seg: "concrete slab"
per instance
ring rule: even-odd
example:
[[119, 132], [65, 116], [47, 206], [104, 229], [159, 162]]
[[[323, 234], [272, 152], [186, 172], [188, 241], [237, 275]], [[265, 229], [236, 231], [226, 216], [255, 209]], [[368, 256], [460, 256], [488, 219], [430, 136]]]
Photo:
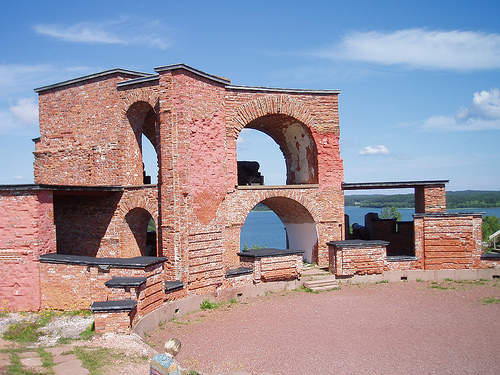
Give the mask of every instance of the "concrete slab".
[[455, 270], [435, 270], [436, 278], [437, 281], [442, 281], [446, 279], [448, 279], [455, 280], [456, 278]]
[[63, 362], [53, 366], [53, 370], [55, 375], [88, 375], [89, 373], [88, 369], [83, 368], [80, 361], [78, 360], [73, 360], [71, 361]]
[[456, 270], [455, 273], [455, 280], [477, 280], [478, 278], [478, 273], [476, 269], [466, 269], [462, 270]]

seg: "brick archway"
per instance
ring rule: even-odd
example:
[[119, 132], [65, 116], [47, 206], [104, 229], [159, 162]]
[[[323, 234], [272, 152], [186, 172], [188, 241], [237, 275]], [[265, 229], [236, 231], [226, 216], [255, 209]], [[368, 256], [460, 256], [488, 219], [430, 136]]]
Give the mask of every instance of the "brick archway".
[[284, 95], [270, 95], [247, 102], [236, 109], [235, 114], [232, 119], [234, 133], [233, 136], [237, 139], [243, 128], [253, 121], [260, 117], [275, 114], [280, 114], [289, 116], [294, 118], [306, 125], [309, 129], [317, 127], [315, 120], [306, 106], [300, 102]]
[[288, 241], [288, 247], [292, 249], [305, 251], [304, 258], [307, 262], [317, 261], [318, 255], [318, 233], [316, 224], [319, 220], [315, 217], [316, 211], [312, 204], [303, 198], [303, 194], [298, 194], [294, 191], [288, 197], [285, 191], [273, 195], [273, 191], [265, 190], [267, 191], [253, 191], [250, 197], [246, 194], [246, 199], [241, 199], [242, 208], [232, 224], [240, 228], [240, 233], [237, 235], [241, 235], [241, 229], [248, 215], [254, 206], [259, 203], [263, 203], [273, 211], [280, 219], [283, 223], [287, 233]]
[[287, 174], [286, 185], [307, 184], [318, 184], [318, 150], [312, 130], [316, 125], [309, 111], [305, 105], [291, 98], [286, 98], [280, 95], [271, 95], [256, 99], [241, 106], [236, 110], [236, 114], [233, 118], [234, 130], [234, 136], [238, 137], [243, 128], [255, 129], [268, 135], [278, 144], [284, 156]]

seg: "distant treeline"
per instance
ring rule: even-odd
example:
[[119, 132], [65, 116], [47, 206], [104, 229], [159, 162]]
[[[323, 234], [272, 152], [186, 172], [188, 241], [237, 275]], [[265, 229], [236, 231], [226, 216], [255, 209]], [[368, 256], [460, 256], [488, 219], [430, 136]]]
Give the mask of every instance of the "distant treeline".
[[[475, 191], [470, 190], [466, 191], [452, 191], [446, 193], [447, 208], [451, 209], [470, 208], [493, 208], [500, 207], [500, 191]], [[378, 208], [389, 207], [394, 206], [398, 208], [414, 208], [414, 194], [384, 195], [374, 194], [376, 195], [346, 195], [344, 199], [346, 206], [354, 206]]]

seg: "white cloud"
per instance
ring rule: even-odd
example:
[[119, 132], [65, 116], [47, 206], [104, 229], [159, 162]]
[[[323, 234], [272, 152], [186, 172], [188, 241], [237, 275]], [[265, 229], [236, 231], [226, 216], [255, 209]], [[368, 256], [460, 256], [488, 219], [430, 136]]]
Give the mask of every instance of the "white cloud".
[[15, 177], [14, 175], [14, 180], [23, 180], [24, 178], [24, 177], [20, 175], [16, 175]]
[[38, 121], [38, 104], [34, 98], [22, 98], [18, 100], [16, 105], [12, 105], [9, 109], [14, 116], [19, 121], [24, 124], [36, 124]]
[[335, 60], [342, 59], [368, 62], [383, 65], [400, 65], [411, 68], [424, 69], [461, 70], [493, 69], [500, 68], [500, 34], [488, 34], [481, 32], [455, 30], [451, 31], [432, 31], [418, 28], [388, 32], [353, 32], [345, 36], [339, 44], [332, 47], [323, 49], [315, 52], [316, 56]]
[[169, 47], [171, 43], [166, 39], [167, 29], [158, 21], [151, 21], [139, 20], [128, 17], [122, 17], [117, 20], [98, 22], [81, 22], [73, 25], [49, 24], [37, 24], [32, 27], [38, 34], [45, 35], [61, 40], [69, 42], [102, 44], [135, 45], [146, 45], [156, 48], [165, 49]]
[[468, 131], [485, 130], [500, 129], [500, 91], [497, 87], [489, 91], [475, 92], [472, 103], [470, 107], [458, 109], [454, 117], [448, 116], [434, 116], [426, 120], [423, 125], [423, 130], [432, 131]]
[[367, 146], [360, 150], [359, 150], [358, 154], [361, 156], [385, 155], [389, 155], [391, 153], [388, 148], [384, 145], [379, 145], [377, 146]]

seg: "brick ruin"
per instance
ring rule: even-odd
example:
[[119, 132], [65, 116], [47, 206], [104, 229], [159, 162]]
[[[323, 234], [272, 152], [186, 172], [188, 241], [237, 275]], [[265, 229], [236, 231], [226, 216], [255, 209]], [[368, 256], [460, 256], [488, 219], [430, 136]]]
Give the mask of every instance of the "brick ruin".
[[[234, 86], [228, 79], [211, 75], [181, 64], [155, 68], [156, 74], [115, 69], [36, 89], [39, 95], [40, 138], [35, 139], [34, 185], [0, 185], [0, 294], [5, 308], [16, 310], [61, 309], [68, 310], [92, 308], [96, 315], [96, 331], [127, 331], [144, 317], [169, 302], [194, 296], [204, 296], [241, 286], [299, 279], [303, 260], [328, 267], [338, 276], [410, 270], [449, 269], [481, 269], [495, 267], [497, 263], [481, 259], [481, 214], [446, 215], [444, 181], [417, 182], [410, 185], [415, 188], [416, 212], [413, 224], [399, 224], [397, 234], [392, 224], [373, 218], [364, 223], [370, 229], [370, 239], [350, 239], [349, 222], [344, 216], [344, 189], [367, 188], [343, 183], [343, 165], [339, 148], [338, 90], [305, 90]], [[279, 145], [286, 163], [286, 186], [266, 186], [252, 164], [245, 164], [249, 171], [245, 178], [238, 173], [237, 138], [244, 127], [268, 134]], [[248, 214], [257, 203], [263, 203], [277, 214], [286, 228], [288, 249], [269, 249], [240, 252], [240, 231]], [[142, 143], [144, 139], [151, 143], [157, 155], [158, 183], [153, 185], [144, 173]], [[152, 219], [157, 232], [147, 231]]]

